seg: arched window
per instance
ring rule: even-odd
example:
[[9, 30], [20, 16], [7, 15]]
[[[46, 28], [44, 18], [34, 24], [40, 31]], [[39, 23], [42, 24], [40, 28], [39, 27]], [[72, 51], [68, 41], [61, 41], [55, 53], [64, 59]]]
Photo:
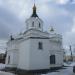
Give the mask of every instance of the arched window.
[[41, 28], [41, 24], [39, 22], [39, 28]]
[[32, 22], [32, 27], [34, 27], [34, 22]]
[[41, 49], [43, 49], [43, 45], [42, 42], [39, 42], [38, 44], [38, 48]]
[[55, 64], [55, 55], [51, 55], [50, 58], [50, 64]]
[[8, 65], [10, 62], [10, 56], [8, 56]]

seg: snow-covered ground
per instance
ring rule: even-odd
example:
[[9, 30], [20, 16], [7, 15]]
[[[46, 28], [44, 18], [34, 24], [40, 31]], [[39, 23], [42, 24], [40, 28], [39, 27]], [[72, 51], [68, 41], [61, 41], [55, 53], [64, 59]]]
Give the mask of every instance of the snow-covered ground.
[[73, 72], [73, 66], [75, 66], [75, 62], [67, 62], [69, 63], [64, 63], [64, 66], [69, 66], [64, 68], [67, 68], [65, 69], [58, 70], [58, 72], [54, 72], [46, 74], [41, 74], [44, 75], [75, 75]]
[[16, 75], [8, 72], [4, 72], [0, 71], [0, 75]]
[[[70, 67], [65, 67], [65, 69], [61, 69], [57, 71], [59, 72], [53, 72], [45, 74], [40, 74], [43, 75], [75, 75], [73, 72], [73, 67], [75, 64], [75, 62], [73, 62], [69, 64], [64, 63], [64, 65], [66, 65]], [[0, 75], [14, 75], [14, 74], [6, 72], [4, 72], [0, 71]], [[5, 64], [0, 64], [0, 69], [3, 69], [5, 66]]]
[[44, 75], [75, 75], [73, 72], [73, 67], [71, 65], [70, 67], [66, 67], [66, 69], [57, 70], [60, 72], [54, 72], [46, 74], [41, 74]]
[[64, 63], [64, 66], [75, 66], [75, 62], [67, 62], [69, 63]]
[[[15, 75], [13, 74], [8, 72], [0, 71], [0, 75]], [[5, 64], [0, 63], [0, 70], [4, 68], [5, 68]]]
[[71, 66], [75, 66], [75, 62], [73, 62], [69, 65]]
[[5, 64], [0, 63], [0, 70], [4, 68], [5, 68]]

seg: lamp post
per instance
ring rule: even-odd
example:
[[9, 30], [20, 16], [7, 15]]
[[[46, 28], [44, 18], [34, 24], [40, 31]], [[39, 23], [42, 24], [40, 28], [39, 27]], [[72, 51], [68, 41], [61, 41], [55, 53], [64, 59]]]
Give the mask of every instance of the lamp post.
[[71, 61], [73, 61], [72, 50], [71, 44], [69, 47], [70, 47], [71, 57]]

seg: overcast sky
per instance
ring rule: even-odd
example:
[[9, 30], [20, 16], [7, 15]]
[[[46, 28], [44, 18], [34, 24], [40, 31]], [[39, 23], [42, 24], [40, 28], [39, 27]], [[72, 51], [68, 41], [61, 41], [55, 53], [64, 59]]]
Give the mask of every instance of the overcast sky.
[[[56, 30], [54, 31], [63, 35], [63, 41], [64, 45], [70, 45], [75, 44], [75, 0], [36, 0], [37, 13], [40, 18], [44, 21], [44, 29], [45, 31], [49, 31], [49, 29], [52, 25], [54, 28]], [[0, 39], [3, 40], [8, 39], [10, 34], [15, 34], [25, 30], [25, 20], [30, 17], [32, 13], [32, 9], [34, 2], [34, 0], [0, 0]]]

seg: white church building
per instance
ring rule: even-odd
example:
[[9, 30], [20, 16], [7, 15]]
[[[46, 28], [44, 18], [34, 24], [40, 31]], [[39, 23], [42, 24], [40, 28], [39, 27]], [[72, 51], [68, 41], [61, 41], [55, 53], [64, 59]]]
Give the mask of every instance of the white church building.
[[53, 28], [51, 28], [50, 32], [44, 32], [43, 28], [43, 24], [44, 24], [42, 20], [43, 19], [40, 19], [36, 12], [36, 8], [35, 3], [33, 7], [33, 12], [29, 19], [27, 19], [25, 23], [26, 23], [26, 31], [24, 33], [20, 34], [17, 36], [13, 38], [12, 35], [9, 41], [7, 43], [7, 50], [6, 63], [6, 67], [13, 68], [17, 68], [23, 70], [35, 70], [46, 69], [50, 69], [50, 67], [59, 67], [63, 66], [63, 52], [64, 54], [63, 50], [62, 41], [62, 36], [59, 34], [55, 33]]

